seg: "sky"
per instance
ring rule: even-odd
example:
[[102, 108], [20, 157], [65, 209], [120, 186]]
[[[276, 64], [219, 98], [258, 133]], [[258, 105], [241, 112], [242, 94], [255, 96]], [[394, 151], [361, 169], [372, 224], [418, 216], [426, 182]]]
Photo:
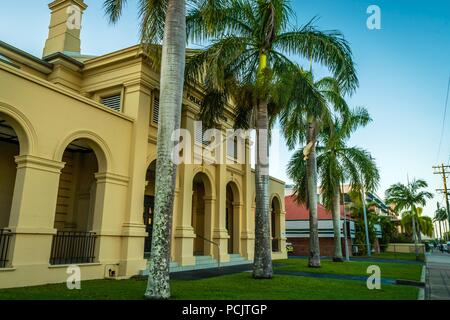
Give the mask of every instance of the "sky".
[[[442, 187], [442, 177], [433, 174], [432, 165], [450, 162], [450, 105], [445, 122], [443, 121], [445, 101], [450, 74], [450, 1], [446, 0], [319, 0], [296, 0], [292, 2], [296, 15], [293, 24], [302, 25], [316, 17], [315, 25], [322, 30], [339, 30], [344, 34], [352, 49], [361, 87], [348, 100], [351, 106], [366, 106], [374, 121], [366, 127], [358, 130], [348, 144], [368, 149], [375, 158], [381, 174], [381, 181], [377, 192], [382, 198], [388, 186], [398, 182], [407, 183], [407, 177], [425, 179], [429, 184], [428, 190], [432, 192]], [[89, 7], [83, 17], [81, 38], [83, 54], [101, 55], [136, 44], [139, 39], [136, 0], [130, 0], [119, 24], [110, 25], [104, 15], [101, 0], [84, 0]], [[48, 0], [21, 0], [19, 7], [15, 1], [3, 2], [0, 14], [0, 39], [40, 58], [47, 37], [49, 20]], [[291, 183], [286, 174], [286, 166], [293, 152], [287, 150], [284, 142], [272, 147], [271, 175]], [[366, 22], [369, 16], [366, 9], [371, 5], [377, 5], [381, 11], [381, 30], [368, 30]], [[428, 204], [424, 214], [432, 216], [436, 207], [436, 202], [444, 200], [442, 195], [437, 194]], [[321, 66], [313, 66], [318, 76], [326, 73]], [[438, 152], [443, 123], [444, 127], [441, 151]]]

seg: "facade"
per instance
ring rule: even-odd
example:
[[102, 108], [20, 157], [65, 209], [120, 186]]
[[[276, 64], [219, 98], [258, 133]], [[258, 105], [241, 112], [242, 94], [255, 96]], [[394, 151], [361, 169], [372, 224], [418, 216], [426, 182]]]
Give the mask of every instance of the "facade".
[[[75, 264], [81, 268], [82, 280], [106, 278], [127, 278], [143, 272], [148, 264], [151, 236], [158, 120], [159, 73], [149, 58], [138, 45], [97, 57], [80, 55], [80, 31], [68, 28], [69, 6], [76, 6], [82, 14], [86, 7], [82, 0], [56, 0], [49, 4], [51, 15], [49, 33], [42, 60], [0, 41], [0, 288], [47, 284], [67, 281], [67, 266]], [[171, 247], [173, 270], [197, 269], [200, 262], [220, 260], [221, 264], [248, 263], [253, 259], [255, 194], [254, 173], [250, 166], [250, 147], [248, 142], [238, 151], [221, 153], [223, 164], [209, 164], [201, 160], [195, 164], [178, 165]], [[284, 182], [271, 177], [269, 189], [270, 194], [272, 247], [274, 259], [285, 258]], [[180, 126], [198, 137], [195, 126], [202, 97], [201, 89], [186, 85]], [[197, 138], [192, 141], [193, 157], [201, 158], [206, 146], [200, 135], [200, 142]], [[232, 128], [232, 108], [228, 109], [220, 127], [225, 138], [227, 128]], [[245, 164], [236, 163], [237, 154], [245, 159]]]
[[[287, 241], [292, 244], [294, 251], [294, 255], [301, 256], [309, 256], [309, 236], [310, 232], [309, 223], [309, 210], [302, 204], [298, 204], [292, 195], [285, 195], [286, 217], [286, 233]], [[318, 227], [320, 250], [322, 256], [333, 256], [334, 250], [334, 231], [333, 226], [332, 213], [319, 203], [318, 206]], [[348, 226], [346, 230], [348, 251], [351, 256], [352, 253], [352, 241], [355, 237], [355, 225], [350, 215], [350, 212], [346, 212], [346, 221], [344, 221], [344, 209], [341, 212], [341, 239], [344, 257], [345, 240], [344, 225]]]

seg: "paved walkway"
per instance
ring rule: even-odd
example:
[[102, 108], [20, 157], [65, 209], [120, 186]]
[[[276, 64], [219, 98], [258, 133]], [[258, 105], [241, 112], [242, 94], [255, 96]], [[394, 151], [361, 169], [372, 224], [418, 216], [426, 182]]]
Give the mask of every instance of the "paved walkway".
[[432, 253], [427, 255], [427, 261], [426, 284], [426, 291], [425, 296], [427, 300], [450, 300], [450, 254], [444, 253]]

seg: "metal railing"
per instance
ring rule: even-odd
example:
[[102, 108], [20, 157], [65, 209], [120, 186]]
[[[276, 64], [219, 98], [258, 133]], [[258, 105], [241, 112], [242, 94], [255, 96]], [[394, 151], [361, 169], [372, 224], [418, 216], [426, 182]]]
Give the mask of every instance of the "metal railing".
[[206, 238], [200, 235], [196, 235], [196, 236], [205, 241], [212, 244], [217, 247], [218, 264], [218, 269], [220, 269], [220, 263], [221, 265], [220, 258], [220, 244]]
[[8, 254], [11, 236], [11, 231], [7, 229], [0, 229], [0, 268], [4, 268], [8, 267], [8, 262], [9, 262], [8, 258]]
[[52, 245], [50, 261], [50, 264], [55, 265], [89, 263], [93, 263], [95, 258], [95, 246], [97, 237], [95, 233], [91, 232], [67, 231], [58, 231], [56, 235], [54, 235]]

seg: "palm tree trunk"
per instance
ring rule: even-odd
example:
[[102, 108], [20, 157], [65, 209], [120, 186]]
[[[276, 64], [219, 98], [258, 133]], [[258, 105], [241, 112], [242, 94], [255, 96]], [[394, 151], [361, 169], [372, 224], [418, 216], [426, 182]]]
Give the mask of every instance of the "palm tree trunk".
[[421, 230], [419, 217], [417, 217], [417, 229], [418, 241], [420, 245], [422, 243]]
[[269, 197], [268, 188], [269, 180], [268, 135], [268, 117], [267, 102], [263, 102], [259, 104], [257, 112], [256, 154], [255, 175], [256, 201], [255, 224], [255, 246], [253, 270], [253, 277], [259, 279], [271, 279], [273, 274], [270, 239], [269, 218]]
[[439, 233], [440, 235], [439, 240], [442, 239], [442, 231], [441, 222], [442, 221], [438, 220], [439, 226]]
[[307, 174], [308, 196], [308, 200], [310, 215], [309, 219], [310, 225], [310, 234], [309, 249], [310, 253], [309, 258], [309, 267], [315, 268], [320, 267], [320, 248], [318, 231], [317, 194], [317, 170], [316, 147], [316, 125], [315, 121], [310, 121], [308, 129], [307, 139], [308, 144], [313, 143], [312, 147], [311, 147], [307, 162]]
[[169, 267], [170, 261], [171, 235], [173, 212], [174, 193], [176, 178], [176, 166], [172, 160], [172, 155], [175, 145], [171, 138], [173, 132], [180, 127], [181, 110], [182, 104], [184, 81], [186, 41], [186, 8], [184, 0], [169, 0], [165, 23], [165, 31], [162, 52], [160, 87], [160, 108], [158, 132], [157, 157], [156, 170], [155, 209], [148, 283], [145, 295], [146, 299], [170, 299]]
[[341, 222], [340, 215], [341, 217], [340, 206], [340, 193], [339, 184], [337, 184], [334, 197], [333, 198], [333, 208], [332, 212], [333, 218], [334, 240], [334, 251], [333, 262], [342, 262], [344, 261], [342, 253], [341, 236]]
[[415, 218], [413, 214], [412, 216], [412, 229], [414, 242], [415, 246], [415, 250], [416, 260], [419, 260], [419, 253], [417, 237], [416, 227]]

